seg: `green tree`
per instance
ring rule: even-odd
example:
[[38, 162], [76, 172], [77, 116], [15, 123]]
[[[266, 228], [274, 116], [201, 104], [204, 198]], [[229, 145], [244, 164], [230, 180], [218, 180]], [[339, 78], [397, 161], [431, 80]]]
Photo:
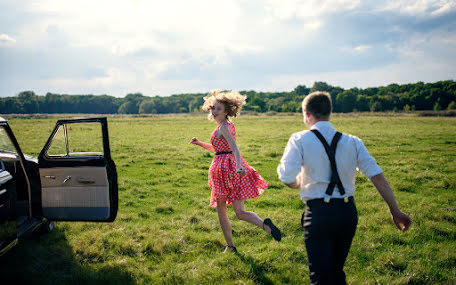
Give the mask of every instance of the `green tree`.
[[138, 114], [138, 107], [136, 103], [137, 102], [131, 101], [126, 101], [119, 107], [118, 112], [118, 113], [123, 114]]
[[456, 110], [456, 102], [454, 101], [453, 101], [448, 105], [447, 110]]
[[310, 90], [309, 88], [308, 88], [304, 85], [298, 85], [294, 90], [294, 91], [297, 95], [302, 96], [309, 94]]
[[4, 98], [3, 104], [5, 109], [0, 112], [5, 114], [10, 113], [15, 113], [19, 114], [24, 113], [23, 103], [21, 101], [18, 97], [6, 97], [8, 98]]
[[145, 98], [141, 93], [130, 93], [125, 96], [123, 104], [121, 104], [118, 110], [118, 113], [127, 114], [138, 114], [139, 112], [139, 107], [141, 103]]
[[440, 102], [436, 102], [433, 108], [434, 111], [438, 111], [443, 109], [441, 107], [439, 103]]
[[[266, 105], [265, 101], [261, 98], [257, 96], [255, 96], [249, 100], [248, 104], [254, 111], [261, 112], [266, 111]], [[256, 105], [256, 109], [255, 107]]]
[[156, 114], [157, 112], [155, 108], [155, 104], [154, 103], [152, 100], [143, 100], [139, 107], [139, 114]]
[[38, 97], [33, 91], [23, 91], [18, 94], [19, 101], [20, 100], [22, 104], [22, 106], [23, 112], [28, 114], [37, 113], [39, 112], [39, 108]]
[[369, 108], [369, 100], [368, 96], [364, 95], [358, 95], [356, 99], [356, 109], [361, 112], [367, 111], [371, 110]]
[[383, 111], [383, 109], [382, 104], [378, 101], [374, 101], [370, 108], [371, 112], [378, 112]]
[[347, 90], [343, 92], [338, 94], [336, 98], [337, 103], [341, 112], [352, 112], [353, 110], [356, 106], [357, 99], [357, 95], [352, 92], [351, 90]]
[[311, 93], [317, 91], [324, 91], [328, 92], [332, 90], [332, 87], [325, 82], [314, 82], [314, 85], [311, 87], [310, 92]]

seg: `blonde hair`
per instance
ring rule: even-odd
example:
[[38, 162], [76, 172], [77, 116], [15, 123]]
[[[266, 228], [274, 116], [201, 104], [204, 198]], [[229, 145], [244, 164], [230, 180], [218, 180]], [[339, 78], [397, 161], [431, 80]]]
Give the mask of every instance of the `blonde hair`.
[[[203, 98], [205, 102], [201, 108], [206, 111], [210, 111], [215, 103], [217, 101], [223, 104], [225, 108], [225, 112], [227, 113], [227, 118], [229, 119], [233, 117], [237, 117], [240, 113], [242, 106], [246, 104], [246, 100], [247, 96], [242, 95], [238, 92], [234, 91], [226, 91], [222, 92], [221, 90], [215, 90]], [[214, 120], [210, 112], [207, 119]]]

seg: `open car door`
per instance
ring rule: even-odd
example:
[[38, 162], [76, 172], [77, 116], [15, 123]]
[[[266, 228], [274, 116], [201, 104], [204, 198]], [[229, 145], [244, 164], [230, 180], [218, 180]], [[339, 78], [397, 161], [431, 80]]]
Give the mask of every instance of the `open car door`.
[[50, 220], [71, 221], [103, 221], [110, 222], [115, 220], [118, 207], [118, 190], [116, 169], [110, 153], [107, 118], [85, 118], [82, 119], [59, 120], [38, 158], [41, 187], [42, 208], [43, 216]]

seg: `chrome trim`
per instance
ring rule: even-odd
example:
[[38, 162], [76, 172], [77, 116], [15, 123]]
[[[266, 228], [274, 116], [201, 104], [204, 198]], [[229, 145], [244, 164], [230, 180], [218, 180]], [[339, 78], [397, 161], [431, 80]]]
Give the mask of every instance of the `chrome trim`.
[[0, 256], [2, 256], [4, 254], [18, 243], [18, 238], [14, 239], [11, 243], [4, 247], [0, 250]]
[[4, 170], [5, 171], [0, 171], [0, 184], [3, 184], [7, 182], [13, 178], [11, 174], [8, 171]]

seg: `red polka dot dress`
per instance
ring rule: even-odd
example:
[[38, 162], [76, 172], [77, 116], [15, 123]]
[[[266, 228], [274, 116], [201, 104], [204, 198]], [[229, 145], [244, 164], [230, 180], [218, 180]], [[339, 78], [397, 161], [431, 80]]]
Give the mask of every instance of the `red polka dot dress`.
[[[268, 183], [261, 176], [253, 167], [249, 166], [241, 155], [242, 166], [245, 168], [245, 175], [242, 176], [236, 172], [236, 163], [234, 153], [224, 154], [215, 155], [209, 170], [209, 185], [211, 189], [211, 195], [210, 206], [215, 208], [218, 205], [216, 199], [226, 199], [227, 204], [231, 204], [235, 200], [243, 200], [257, 197], [261, 195], [267, 187]], [[213, 132], [211, 135], [211, 142], [216, 152], [227, 152], [231, 151], [230, 147], [225, 138], [217, 138], [216, 134], [220, 127], [220, 124]], [[230, 122], [224, 122], [221, 124], [226, 124], [235, 141], [236, 139], [235, 125]]]

